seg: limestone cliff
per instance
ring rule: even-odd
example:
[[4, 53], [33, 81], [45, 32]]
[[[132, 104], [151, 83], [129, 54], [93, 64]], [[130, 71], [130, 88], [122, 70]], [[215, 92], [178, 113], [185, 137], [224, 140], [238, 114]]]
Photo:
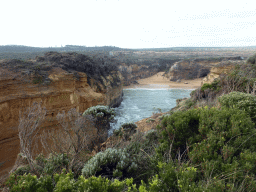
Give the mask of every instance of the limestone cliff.
[[131, 84], [136, 83], [136, 80], [146, 78], [151, 76], [159, 72], [159, 66], [155, 65], [150, 66], [133, 64], [128, 66], [124, 63], [121, 63], [118, 67], [119, 70], [122, 74], [124, 78], [124, 85], [126, 86]]
[[224, 61], [222, 62], [221, 62], [217, 65], [215, 67], [211, 68], [210, 73], [204, 78], [203, 79], [203, 84], [206, 83], [211, 83], [222, 74], [225, 74], [231, 71], [233, 68], [235, 64], [241, 64], [245, 62], [243, 61]]
[[[47, 66], [39, 71], [33, 69], [34, 63], [23, 63], [19, 65], [14, 62], [0, 65], [0, 150], [0, 177], [7, 174], [13, 166], [20, 150], [20, 143], [18, 135], [19, 112], [30, 106], [35, 102], [42, 102], [42, 107], [46, 108], [47, 112], [45, 120], [41, 126], [45, 131], [50, 130], [51, 131], [59, 129], [61, 126], [56, 119], [56, 115], [64, 110], [66, 112], [75, 107], [77, 111], [81, 113], [91, 106], [100, 105], [107, 105], [113, 107], [118, 106], [122, 100], [123, 78], [120, 72], [117, 70], [112, 71], [104, 75], [99, 75], [94, 79], [92, 73], [81, 72], [73, 70], [63, 70], [68, 69], [58, 64], [55, 59], [55, 63], [46, 62]], [[39, 143], [39, 150], [42, 148]], [[88, 78], [88, 74], [92, 77]]]
[[232, 58], [228, 58], [208, 59], [197, 59], [185, 60], [179, 61], [175, 63], [171, 66], [169, 70], [165, 75], [168, 78], [172, 81], [175, 81], [183, 79], [192, 79], [206, 77], [210, 72], [211, 68], [221, 63], [221, 62], [225, 62], [231, 60], [240, 62], [239, 61], [242, 59], [239, 57], [236, 57]]

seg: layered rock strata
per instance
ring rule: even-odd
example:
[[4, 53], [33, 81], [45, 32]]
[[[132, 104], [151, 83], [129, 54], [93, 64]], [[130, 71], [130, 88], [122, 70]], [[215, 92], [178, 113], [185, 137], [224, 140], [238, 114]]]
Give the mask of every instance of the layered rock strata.
[[[72, 73], [57, 67], [53, 67], [48, 74], [49, 83], [45, 84], [33, 84], [35, 77], [32, 75], [28, 76], [25, 75], [28, 70], [13, 71], [2, 67], [0, 70], [0, 132], [1, 130], [0, 139], [0, 177], [6, 175], [11, 170], [20, 151], [20, 142], [18, 134], [19, 117], [19, 113], [23, 111], [35, 102], [42, 102], [41, 107], [45, 107], [47, 111], [44, 122], [40, 126], [43, 131], [56, 131], [62, 128], [55, 116], [60, 112], [64, 111], [67, 113], [70, 109], [75, 108], [77, 112], [81, 113], [91, 106], [100, 105], [107, 105], [113, 107], [117, 106], [121, 103], [123, 91], [122, 82], [122, 74], [118, 71], [112, 71], [110, 75], [102, 78], [102, 84], [90, 78], [90, 86], [87, 80], [87, 74], [83, 72]], [[42, 147], [39, 143], [38, 149], [38, 153], [42, 151]], [[92, 128], [92, 133], [95, 134], [96, 130]], [[40, 135], [43, 132], [39, 132]]]
[[225, 61], [221, 62], [217, 65], [215, 67], [211, 68], [210, 72], [207, 76], [203, 78], [203, 84], [206, 83], [211, 83], [216, 79], [222, 74], [226, 74], [232, 70], [236, 64], [239, 64], [240, 65], [244, 63], [244, 61]]
[[202, 78], [207, 76], [210, 72], [211, 68], [216, 66], [224, 62], [224, 63], [230, 61], [237, 62], [241, 62], [241, 58], [239, 57], [235, 57], [233, 58], [229, 58], [209, 59], [199, 59], [185, 60], [179, 61], [175, 63], [171, 66], [169, 70], [165, 75], [168, 78], [172, 81], [178, 81], [182, 79], [188, 80], [191, 79]]
[[134, 64], [129, 66], [123, 63], [122, 64], [118, 66], [119, 71], [121, 72], [124, 78], [124, 85], [126, 86], [132, 84], [136, 84], [136, 80], [137, 80], [149, 77], [155, 75], [158, 71], [159, 73], [159, 66], [155, 65], [156, 66], [152, 65], [153, 66], [140, 65]]

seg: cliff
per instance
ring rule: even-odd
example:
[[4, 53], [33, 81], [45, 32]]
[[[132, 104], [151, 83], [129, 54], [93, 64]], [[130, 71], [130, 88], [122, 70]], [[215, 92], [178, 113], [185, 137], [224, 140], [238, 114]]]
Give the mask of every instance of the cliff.
[[[19, 112], [30, 106], [35, 102], [42, 102], [41, 107], [45, 107], [47, 111], [44, 122], [40, 126], [46, 131], [54, 131], [62, 127], [56, 119], [56, 115], [64, 110], [67, 113], [70, 109], [74, 108], [81, 113], [91, 106], [100, 105], [107, 105], [113, 107], [118, 106], [122, 100], [123, 78], [121, 74], [118, 70], [108, 71], [103, 71], [99, 70], [95, 72], [93, 71], [97, 66], [89, 67], [85, 65], [93, 62], [86, 60], [87, 58], [80, 54], [63, 54], [51, 53], [42, 58], [39, 58], [35, 61], [29, 61], [25, 62], [12, 60], [2, 62], [0, 66], [0, 128], [1, 132], [0, 137], [0, 177], [6, 175], [11, 169], [15, 163], [17, 155], [20, 151], [20, 141], [18, 135]], [[43, 148], [39, 143], [38, 149], [39, 151]], [[87, 72], [90, 68], [91, 72]], [[64, 62], [59, 61], [62, 59]]]
[[125, 86], [136, 83], [136, 79], [137, 80], [149, 77], [159, 72], [159, 66], [157, 65], [153, 65], [149, 66], [145, 65], [136, 65], [138, 64], [126, 65], [125, 63], [121, 63], [118, 67], [119, 71], [121, 72], [123, 77], [124, 77], [124, 84]]
[[237, 64], [242, 64], [245, 62], [243, 61], [234, 61], [228, 60], [230, 61], [223, 61], [219, 63], [214, 67], [212, 67], [209, 74], [204, 78], [203, 79], [203, 84], [206, 83], [211, 83], [222, 74], [226, 74], [232, 70], [236, 63]]
[[241, 60], [241, 57], [230, 57], [226, 58], [208, 59], [195, 59], [178, 61], [171, 66], [169, 70], [165, 75], [168, 78], [172, 81], [175, 81], [183, 79], [189, 80], [187, 79], [193, 79], [205, 77], [210, 73], [211, 68], [215, 66], [221, 64], [219, 63], [224, 62], [232, 60], [236, 62]]

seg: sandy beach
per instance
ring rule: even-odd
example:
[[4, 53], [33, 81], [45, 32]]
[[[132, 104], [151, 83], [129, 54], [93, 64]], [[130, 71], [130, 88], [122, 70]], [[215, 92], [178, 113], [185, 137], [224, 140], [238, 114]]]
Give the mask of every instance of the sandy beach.
[[136, 81], [140, 84], [136, 84], [128, 86], [124, 86], [124, 89], [131, 88], [176, 88], [191, 89], [195, 89], [201, 86], [202, 78], [200, 78], [192, 80], [182, 80], [179, 82], [175, 82], [171, 81], [165, 77], [163, 76], [164, 72], [160, 72], [148, 78], [138, 80]]

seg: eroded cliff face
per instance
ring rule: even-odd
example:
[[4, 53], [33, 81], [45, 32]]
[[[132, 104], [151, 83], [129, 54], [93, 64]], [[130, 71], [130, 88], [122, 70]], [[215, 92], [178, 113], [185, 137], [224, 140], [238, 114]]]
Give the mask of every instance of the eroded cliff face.
[[[50, 81], [50, 83], [41, 85], [32, 83], [33, 75], [28, 76], [24, 75], [28, 70], [25, 69], [18, 72], [13, 71], [6, 68], [0, 68], [0, 140], [0, 177], [6, 175], [11, 170], [20, 151], [20, 142], [18, 134], [19, 116], [19, 111], [24, 111], [27, 107], [32, 106], [33, 102], [42, 102], [41, 107], [45, 107], [47, 111], [44, 122], [40, 126], [42, 130], [49, 131], [59, 130], [61, 126], [57, 120], [56, 115], [64, 110], [67, 113], [70, 109], [75, 108], [77, 112], [81, 113], [91, 106], [100, 105], [108, 105], [112, 107], [118, 106], [121, 103], [123, 91], [122, 82], [123, 77], [119, 71], [112, 71], [110, 75], [102, 78], [103, 83], [90, 78], [90, 86], [87, 80], [87, 74], [83, 72], [71, 73], [57, 67], [53, 67], [49, 72], [47, 77]], [[42, 150], [42, 147], [39, 143], [38, 152]], [[91, 131], [95, 133], [95, 129]]]
[[226, 74], [232, 70], [234, 68], [235, 64], [240, 64], [240, 65], [246, 62], [242, 61], [224, 61], [219, 63], [217, 64], [219, 65], [215, 65], [217, 66], [211, 68], [210, 73], [204, 78], [203, 79], [203, 84], [206, 83], [211, 83], [222, 74]]
[[155, 74], [159, 71], [159, 67], [157, 66], [151, 66], [151, 67], [144, 65], [140, 65], [134, 64], [129, 66], [123, 63], [122, 64], [118, 66], [119, 70], [122, 74], [124, 78], [124, 85], [126, 86], [131, 84], [136, 83], [136, 80], [146, 78], [151, 76]]
[[184, 60], [176, 62], [173, 66], [171, 66], [169, 70], [165, 75], [168, 78], [172, 81], [175, 81], [183, 79], [193, 79], [206, 77], [210, 72], [212, 68], [223, 63], [231, 61], [236, 62], [240, 62], [241, 58], [239, 57], [235, 57], [233, 58], [229, 58], [209, 59], [200, 59]]
[[183, 79], [191, 79], [200, 78], [206, 76], [210, 71], [211, 66], [217, 63], [217, 62], [202, 61], [188, 60], [179, 61], [175, 63], [174, 64], [169, 70], [165, 77], [169, 78], [171, 81], [175, 81]]

